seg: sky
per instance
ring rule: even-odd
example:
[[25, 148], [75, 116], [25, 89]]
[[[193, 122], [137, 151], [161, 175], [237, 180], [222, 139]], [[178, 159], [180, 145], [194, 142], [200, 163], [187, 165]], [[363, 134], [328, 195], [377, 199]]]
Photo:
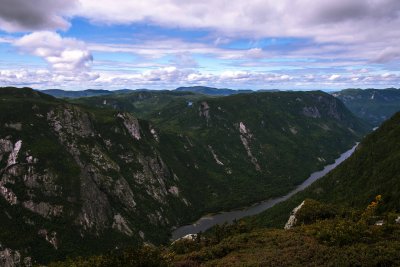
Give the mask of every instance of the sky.
[[60, 88], [69, 90], [94, 89], [171, 89], [181, 86], [201, 85], [222, 88], [247, 89], [332, 90], [348, 88], [376, 88], [399, 87], [400, 77], [400, 0], [392, 0], [197, 0], [0, 0], [0, 86], [26, 86], [38, 89]]

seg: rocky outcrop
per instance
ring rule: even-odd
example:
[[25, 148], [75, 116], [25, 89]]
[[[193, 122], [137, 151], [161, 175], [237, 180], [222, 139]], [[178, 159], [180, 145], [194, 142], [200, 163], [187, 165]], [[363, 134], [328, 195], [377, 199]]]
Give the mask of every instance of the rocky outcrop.
[[207, 121], [207, 123], [210, 118], [210, 107], [206, 101], [204, 101], [200, 103], [199, 110], [199, 116], [201, 117], [205, 117]]
[[117, 215], [114, 215], [114, 221], [112, 225], [112, 228], [121, 232], [129, 236], [132, 236], [133, 234], [133, 232], [128, 225], [127, 221], [119, 214], [115, 214]]
[[222, 166], [224, 165], [218, 158], [218, 157], [215, 152], [211, 145], [209, 145], [208, 148], [209, 148], [212, 155], [214, 159], [217, 164]]
[[239, 125], [240, 138], [243, 145], [247, 153], [247, 154], [251, 161], [257, 171], [261, 171], [261, 168], [256, 157], [255, 158], [250, 148], [250, 141], [252, 138], [253, 137], [249, 130], [248, 130], [243, 122], [240, 122]]
[[38, 235], [45, 239], [48, 243], [50, 243], [57, 251], [59, 244], [59, 242], [57, 238], [57, 232], [54, 231], [50, 232], [48, 230], [44, 229], [40, 229], [38, 232]]
[[320, 118], [321, 116], [320, 112], [318, 108], [314, 106], [310, 106], [312, 107], [304, 107], [302, 111], [303, 115], [307, 117], [316, 118]]
[[12, 250], [8, 248], [2, 249], [0, 243], [0, 266], [3, 267], [32, 267], [31, 257], [26, 257], [22, 258], [21, 253], [17, 250]]
[[63, 211], [63, 206], [61, 205], [52, 205], [48, 203], [44, 202], [42, 202], [36, 203], [31, 200], [30, 201], [26, 201], [22, 203], [22, 206], [27, 209], [44, 217], [44, 218], [59, 217], [62, 215]]
[[122, 119], [125, 127], [133, 138], [136, 140], [140, 140], [141, 139], [139, 122], [138, 121], [134, 116], [128, 113], [118, 113], [117, 117]]
[[287, 222], [284, 227], [284, 229], [290, 229], [294, 227], [296, 225], [297, 221], [296, 215], [301, 208], [302, 208], [305, 203], [305, 201], [303, 201], [300, 205], [293, 209]]

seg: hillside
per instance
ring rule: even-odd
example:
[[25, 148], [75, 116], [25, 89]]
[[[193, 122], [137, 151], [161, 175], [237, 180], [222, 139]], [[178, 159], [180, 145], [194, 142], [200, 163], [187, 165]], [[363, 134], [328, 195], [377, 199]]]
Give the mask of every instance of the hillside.
[[[360, 144], [356, 152], [347, 160], [329, 174], [289, 200], [272, 208], [261, 215], [229, 225], [214, 227], [210, 232], [190, 238], [181, 239], [164, 248], [147, 247], [114, 252], [90, 258], [82, 258], [63, 262], [53, 263], [51, 267], [62, 267], [74, 264], [81, 267], [92, 266], [108, 266], [117, 262], [122, 266], [139, 266], [146, 264], [157, 266], [400, 266], [400, 236], [400, 205], [399, 169], [400, 149], [399, 135], [400, 131], [400, 113], [397, 113], [376, 131], [368, 135]], [[280, 229], [263, 228], [259, 226], [270, 226], [275, 222]], [[293, 220], [288, 220], [290, 212], [294, 207], [298, 207], [296, 212], [292, 212]], [[292, 221], [284, 231], [283, 226], [286, 221]]]
[[184, 92], [161, 90], [158, 91], [154, 90], [139, 90], [137, 91], [132, 91], [121, 94], [117, 92], [113, 94], [100, 96], [88, 97], [70, 100], [71, 102], [101, 108], [112, 108], [112, 109], [124, 111], [132, 113], [141, 118], [149, 118], [152, 114], [160, 111], [172, 103], [180, 103], [187, 105], [192, 102], [206, 97], [206, 96], [189, 92]]
[[399, 185], [400, 177], [400, 166], [398, 163], [400, 159], [400, 113], [397, 113], [375, 131], [367, 136], [359, 145], [353, 155], [330, 173], [320, 180], [315, 183], [305, 190], [297, 194], [287, 201], [276, 206], [257, 216], [252, 219], [256, 224], [264, 226], [283, 226], [287, 218], [286, 214], [306, 198], [310, 198], [322, 201], [328, 203], [337, 203], [349, 207], [359, 208], [367, 205], [369, 201], [377, 195], [382, 195], [384, 201], [381, 209], [387, 211], [400, 211], [400, 189]]
[[0, 88], [0, 175], [0, 208], [0, 241], [3, 248], [18, 250], [22, 256], [31, 255], [35, 261], [44, 262], [69, 256], [85, 255], [147, 242], [158, 244], [168, 241], [171, 228], [194, 220], [203, 214], [245, 205], [288, 192], [311, 173], [331, 161], [348, 148], [369, 129], [351, 114], [339, 101], [322, 92], [302, 93], [268, 93], [237, 95], [224, 98], [195, 98], [190, 106], [185, 99], [170, 102], [155, 113], [148, 113], [151, 121], [140, 120], [129, 113], [105, 107], [72, 104], [27, 88]]
[[113, 94], [114, 92], [113, 91], [103, 90], [99, 90], [89, 89], [81, 91], [69, 91], [58, 89], [47, 89], [45, 90], [40, 90], [40, 92], [53, 96], [57, 98], [74, 98], [87, 97], [105, 95]]
[[341, 100], [346, 106], [346, 107], [356, 115], [361, 118], [376, 126], [380, 125], [384, 121], [390, 118], [394, 114], [400, 110], [400, 89], [388, 88], [390, 89], [348, 89], [332, 94]]
[[177, 91], [186, 92], [190, 92], [207, 95], [221, 96], [225, 96], [242, 93], [251, 93], [255, 91], [249, 90], [236, 90], [224, 88], [217, 88], [202, 86], [192, 86], [190, 87], [180, 87], [174, 90]]
[[400, 266], [400, 255], [398, 251], [400, 247], [400, 217], [393, 213], [380, 213], [379, 208], [381, 204], [380, 195], [365, 208], [354, 211], [346, 211], [332, 205], [327, 205], [311, 200], [306, 200], [296, 215], [297, 220], [303, 224], [294, 226], [289, 229], [255, 229], [242, 222], [217, 227], [210, 233], [183, 238], [165, 247], [144, 246], [136, 249], [115, 250], [106, 254], [83, 258], [70, 259], [64, 262], [52, 262], [49, 267], [67, 267], [71, 266], [88, 267], [100, 267], [173, 266], [177, 267], [192, 266], [327, 266]]
[[310, 173], [321, 168], [348, 148], [367, 131], [369, 127], [353, 116], [341, 103], [331, 96], [322, 92], [287, 92], [242, 94], [223, 97], [209, 97], [187, 92], [153, 91], [118, 95], [78, 99], [76, 103], [105, 108], [111, 107], [131, 112], [137, 116], [150, 120], [152, 124], [164, 132], [184, 136], [182, 144], [165, 143], [165, 154], [175, 151], [177, 162], [170, 162], [175, 169], [199, 178], [189, 182], [186, 187], [190, 194], [197, 196], [199, 205], [209, 211], [216, 211], [233, 208], [274, 196], [279, 196], [293, 188], [307, 178]]
[[[84, 254], [148, 241], [156, 243], [168, 239], [170, 227], [190, 217], [185, 214], [185, 208], [191, 205], [179, 191], [179, 176], [165, 162], [165, 158], [159, 150], [159, 142], [163, 142], [164, 136], [160, 134], [147, 122], [138, 120], [128, 113], [107, 110], [88, 109], [65, 102], [29, 89], [0, 88], [0, 123], [1, 127], [0, 146], [0, 207], [0, 239], [2, 246], [26, 252], [42, 262], [68, 255]], [[173, 135], [165, 140], [174, 140]]]

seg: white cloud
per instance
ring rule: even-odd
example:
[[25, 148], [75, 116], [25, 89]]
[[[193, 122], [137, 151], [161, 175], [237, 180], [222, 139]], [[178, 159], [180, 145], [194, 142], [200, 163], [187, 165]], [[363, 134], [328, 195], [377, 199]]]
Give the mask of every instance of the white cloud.
[[43, 69], [33, 70], [20, 69], [12, 70], [0, 70], [0, 86], [28, 86], [41, 89], [48, 88], [58, 88], [75, 89], [98, 88], [112, 89], [131, 88], [170, 89], [180, 86], [195, 85], [199, 84], [218, 87], [261, 89], [276, 88], [292, 88], [296, 85], [296, 89], [314, 89], [333, 88], [342, 89], [345, 87], [354, 87], [367, 88], [373, 86], [381, 88], [394, 86], [400, 83], [400, 75], [393, 73], [376, 74], [368, 73], [356, 73], [348, 72], [341, 75], [333, 74], [329, 75], [323, 74], [306, 75], [265, 72], [237, 71], [233, 70], [220, 73], [201, 72], [196, 70], [182, 69], [172, 66], [151, 70], [134, 73], [113, 73], [108, 72], [90, 73], [61, 73]]
[[35, 32], [24, 36], [14, 42], [14, 45], [18, 47], [23, 52], [41, 57], [46, 60], [55, 71], [85, 71], [89, 69], [93, 59], [92, 55], [86, 47], [85, 43], [72, 38], [62, 38], [59, 34], [52, 32], [45, 31], [41, 32]]
[[336, 80], [342, 76], [335, 74], [334, 74], [332, 75], [327, 79], [331, 81], [332, 81]]

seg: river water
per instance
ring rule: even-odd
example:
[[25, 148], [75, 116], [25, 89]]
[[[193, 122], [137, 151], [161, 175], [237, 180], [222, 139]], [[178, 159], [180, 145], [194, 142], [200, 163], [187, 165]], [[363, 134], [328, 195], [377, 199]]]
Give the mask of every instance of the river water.
[[254, 215], [258, 214], [264, 211], [281, 202], [286, 200], [298, 192], [303, 190], [317, 180], [322, 177], [336, 167], [351, 155], [355, 150], [358, 144], [357, 143], [354, 147], [340, 155], [340, 157], [336, 159], [334, 163], [329, 165], [325, 166], [323, 170], [312, 173], [304, 182], [286, 195], [281, 197], [269, 199], [258, 203], [246, 208], [234, 210], [227, 212], [223, 212], [215, 214], [203, 216], [199, 220], [192, 224], [183, 226], [176, 229], [172, 232], [172, 240], [178, 239], [188, 234], [195, 234], [201, 231], [203, 232], [217, 224], [230, 223], [235, 220]]

